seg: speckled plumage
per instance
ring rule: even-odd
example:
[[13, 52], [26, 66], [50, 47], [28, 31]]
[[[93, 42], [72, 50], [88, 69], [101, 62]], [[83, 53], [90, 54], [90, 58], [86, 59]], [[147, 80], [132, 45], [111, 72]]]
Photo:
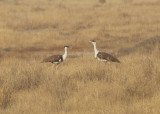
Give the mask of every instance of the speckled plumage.
[[99, 52], [96, 47], [96, 41], [92, 40], [90, 42], [92, 43], [94, 47], [95, 57], [96, 58], [101, 61], [105, 61], [105, 62], [109, 61], [116, 62], [120, 63], [120, 61], [116, 58], [109, 54], [104, 52]]
[[50, 62], [55, 64], [59, 64], [59, 63], [63, 62], [63, 58], [62, 55], [53, 55], [51, 56], [50, 56], [44, 59], [42, 62]]
[[98, 52], [97, 57], [99, 59], [103, 61], [109, 61], [116, 62], [120, 63], [120, 61], [116, 58], [109, 54], [104, 52]]
[[67, 57], [67, 48], [69, 48], [69, 46], [64, 46], [65, 51], [63, 55], [53, 55], [46, 58], [41, 62], [50, 62], [54, 64], [59, 64], [64, 61]]

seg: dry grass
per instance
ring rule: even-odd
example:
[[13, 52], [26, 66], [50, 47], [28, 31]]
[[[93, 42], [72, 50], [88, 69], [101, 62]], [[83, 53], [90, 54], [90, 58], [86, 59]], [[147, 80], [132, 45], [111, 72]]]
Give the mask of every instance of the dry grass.
[[69, 113], [73, 114], [78, 113], [86, 113], [90, 114], [91, 113], [95, 114], [100, 113], [110, 113], [108, 114], [117, 113], [123, 114], [126, 113], [159, 113], [160, 94], [159, 90], [160, 86], [160, 67], [159, 65], [160, 61], [159, 59], [160, 55], [158, 50], [156, 49], [151, 55], [149, 54], [144, 55], [140, 53], [136, 53], [120, 58], [122, 64], [114, 63], [110, 64], [110, 63], [105, 64], [101, 62], [97, 61], [91, 56], [83, 56], [75, 58], [72, 60], [68, 58], [64, 63], [60, 64], [57, 72], [51, 64], [44, 64], [40, 63], [40, 60], [33, 56], [29, 61], [24, 58], [14, 57], [16, 58], [10, 57], [1, 59], [0, 79], [1, 83], [0, 87], [1, 91], [0, 96], [0, 113], [10, 113], [14, 114], [21, 113], [38, 113], [42, 114], [47, 113]]
[[20, 50], [27, 48], [31, 48], [50, 49], [61, 47], [67, 44], [77, 49], [86, 50], [88, 46], [88, 41], [91, 39], [95, 39], [101, 43], [100, 48], [106, 48], [114, 50], [118, 49], [119, 47], [124, 48], [135, 45], [136, 43], [155, 36], [160, 36], [159, 21], [160, 2], [157, 0], [109, 0], [102, 4], [97, 0], [83, 0], [79, 1], [69, 0], [39, 0], [41, 1], [33, 0], [29, 2], [26, 0], [2, 0], [0, 3], [1, 4], [0, 11], [0, 35], [1, 33], [0, 42], [0, 48], [6, 48], [10, 47], [15, 49]]
[[[28, 2], [28, 0], [0, 0], [0, 55], [0, 114], [46, 114], [114, 114], [160, 114], [159, 104], [160, 106], [160, 59], [160, 38], [159, 40], [160, 32], [159, 28], [160, 22], [159, 8], [160, 2], [157, 0], [106, 0], [106, 3], [101, 0], [83, 0], [79, 1], [73, 0], [33, 0]], [[91, 39], [95, 39], [98, 43], [98, 48], [104, 51], [116, 52], [119, 56], [120, 64], [116, 63], [104, 63], [96, 61], [93, 57], [93, 55], [84, 55], [75, 57], [69, 56], [66, 61], [60, 64], [57, 71], [55, 69], [53, 65], [49, 63], [45, 64], [40, 63], [43, 58], [50, 54], [46, 51], [51, 50], [50, 51], [56, 50], [60, 51], [63, 49], [63, 45], [69, 45], [73, 48], [68, 52], [82, 51], [86, 52], [91, 51], [93, 47], [87, 42]], [[46, 52], [47, 55], [41, 52], [42, 50]]]

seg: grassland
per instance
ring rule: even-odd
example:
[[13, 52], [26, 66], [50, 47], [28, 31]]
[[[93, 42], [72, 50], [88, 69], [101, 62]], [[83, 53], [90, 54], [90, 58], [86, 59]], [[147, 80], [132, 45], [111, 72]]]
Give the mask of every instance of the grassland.
[[[160, 4], [159, 0], [109, 0], [105, 3], [101, 3], [96, 0], [83, 0], [79, 1], [73, 0], [34, 0], [30, 1], [26, 0], [0, 0], [0, 114], [86, 114], [159, 114], [160, 96], [160, 36], [160, 13]], [[66, 61], [60, 64], [57, 71], [52, 64], [48, 63], [44, 64], [40, 63], [43, 58], [55, 52], [62, 53], [64, 44], [73, 47], [68, 53], [83, 52], [80, 56], [69, 56]], [[92, 39], [95, 39], [100, 50], [112, 53], [120, 59], [121, 63], [104, 63], [95, 60], [93, 55], [84, 53], [93, 51], [92, 46], [88, 41]]]

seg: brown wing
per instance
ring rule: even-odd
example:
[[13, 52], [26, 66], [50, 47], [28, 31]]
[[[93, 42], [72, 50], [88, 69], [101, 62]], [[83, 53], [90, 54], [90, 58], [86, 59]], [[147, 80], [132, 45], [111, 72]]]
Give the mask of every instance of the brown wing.
[[63, 60], [62, 57], [62, 55], [54, 55], [50, 56], [44, 59], [42, 62], [49, 62], [54, 63], [55, 62], [59, 62], [60, 59]]
[[120, 62], [118, 59], [107, 53], [103, 52], [99, 52], [97, 55], [98, 58], [109, 61], [116, 62]]

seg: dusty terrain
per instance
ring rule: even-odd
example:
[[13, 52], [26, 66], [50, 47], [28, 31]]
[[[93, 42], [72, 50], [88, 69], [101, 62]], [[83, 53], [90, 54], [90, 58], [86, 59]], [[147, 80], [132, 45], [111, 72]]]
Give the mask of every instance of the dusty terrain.
[[[0, 114], [67, 114], [159, 114], [160, 96], [160, 37], [160, 0], [108, 0], [104, 3], [99, 0], [26, 0], [0, 0]], [[93, 54], [93, 47], [88, 41], [93, 39], [96, 40], [98, 49], [112, 54], [119, 59], [122, 63], [104, 63], [95, 60]], [[42, 59], [52, 54], [63, 54], [63, 45], [68, 45], [73, 48], [68, 51], [69, 55], [66, 61], [59, 65], [58, 70], [50, 63], [45, 64], [41, 63]]]

